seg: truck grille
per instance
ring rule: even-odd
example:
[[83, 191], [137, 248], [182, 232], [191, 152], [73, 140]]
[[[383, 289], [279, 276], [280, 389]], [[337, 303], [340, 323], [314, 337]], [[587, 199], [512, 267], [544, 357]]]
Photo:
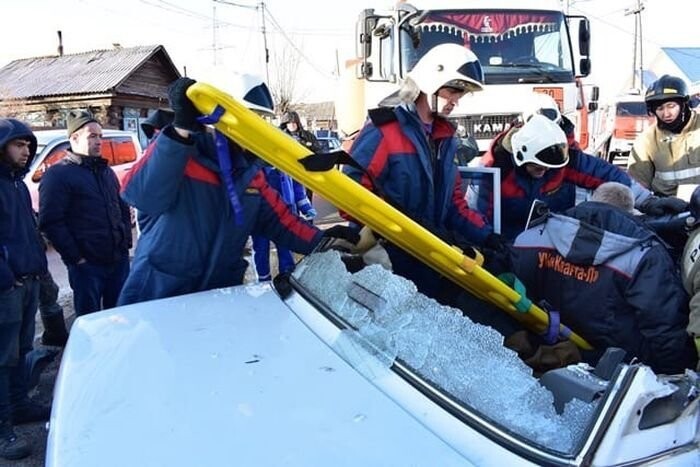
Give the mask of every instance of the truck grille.
[[477, 139], [490, 139], [511, 127], [513, 123], [520, 119], [520, 114], [494, 114], [492, 115], [474, 115], [458, 117], [454, 119], [458, 125], [463, 126], [467, 133]]

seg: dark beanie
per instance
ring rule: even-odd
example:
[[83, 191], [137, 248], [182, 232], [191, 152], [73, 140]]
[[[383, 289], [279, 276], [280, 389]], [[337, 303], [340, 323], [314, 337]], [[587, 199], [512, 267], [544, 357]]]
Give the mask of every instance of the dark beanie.
[[85, 125], [92, 122], [99, 123], [93, 115], [89, 111], [83, 110], [72, 110], [68, 113], [67, 120], [67, 133], [69, 137]]

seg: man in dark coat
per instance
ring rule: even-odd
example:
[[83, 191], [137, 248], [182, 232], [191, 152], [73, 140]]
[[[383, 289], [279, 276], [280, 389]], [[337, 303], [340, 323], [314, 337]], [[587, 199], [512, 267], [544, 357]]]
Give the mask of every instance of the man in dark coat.
[[29, 376], [26, 371], [25, 357], [32, 350], [35, 327], [35, 317], [39, 300], [39, 276], [47, 271], [47, 262], [36, 225], [28, 190], [23, 181], [27, 169], [36, 153], [37, 143], [35, 136], [27, 126], [15, 119], [0, 119], [0, 376], [0, 458], [15, 460], [28, 456], [31, 452], [31, 447], [14, 433], [13, 425], [48, 420], [49, 408], [30, 401], [27, 395]]
[[69, 280], [74, 296], [75, 311], [78, 316], [115, 306], [123, 284], [129, 272], [129, 260], [128, 251], [132, 244], [130, 211], [128, 205], [119, 197], [119, 183], [116, 175], [101, 156], [102, 127], [88, 111], [73, 111], [68, 115], [67, 124], [71, 150], [63, 160], [48, 169], [42, 179], [39, 190], [40, 198], [39, 225], [60, 255], [68, 270]]
[[[685, 368], [695, 368], [697, 356], [686, 332], [688, 321], [688, 299], [673, 260], [660, 240], [629, 212], [606, 203], [587, 201], [561, 214], [551, 214], [543, 221], [519, 235], [514, 242], [513, 271], [526, 287], [528, 296], [535, 301], [544, 300], [561, 315], [561, 320], [592, 344], [596, 351], [583, 357], [593, 364], [607, 347], [619, 347], [626, 351], [626, 360], [638, 359], [660, 373], [682, 373]], [[631, 193], [628, 204], [633, 204]]]

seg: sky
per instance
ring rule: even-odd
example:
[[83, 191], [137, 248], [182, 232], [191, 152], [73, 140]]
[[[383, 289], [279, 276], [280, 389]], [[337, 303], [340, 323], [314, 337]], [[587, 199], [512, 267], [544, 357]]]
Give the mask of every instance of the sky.
[[[298, 78], [294, 94], [297, 101], [314, 102], [333, 99], [337, 90], [337, 71], [354, 53], [354, 24], [361, 9], [386, 7], [392, 3], [384, 1], [338, 0], [266, 0], [266, 38], [271, 55], [270, 65], [265, 66], [260, 3], [251, 0], [24, 0], [1, 0], [3, 24], [0, 28], [0, 67], [14, 59], [57, 54], [57, 31], [62, 30], [65, 54], [110, 47], [117, 43], [124, 47], [153, 44], [163, 44], [178, 68], [194, 78], [208, 74], [215, 67], [267, 76], [267, 71], [274, 78], [276, 62], [289, 62], [289, 57], [299, 57]], [[584, 82], [600, 85], [602, 97], [618, 94], [631, 77], [634, 34], [634, 20], [632, 15], [625, 16], [625, 10], [636, 5], [636, 0], [568, 0], [569, 14], [584, 14], [591, 20], [593, 73]], [[662, 47], [700, 46], [700, 38], [695, 32], [699, 24], [697, 16], [687, 10], [691, 2], [680, 0], [647, 0], [642, 15], [644, 63], [649, 63]], [[525, 7], [527, 0], [516, 0]]]

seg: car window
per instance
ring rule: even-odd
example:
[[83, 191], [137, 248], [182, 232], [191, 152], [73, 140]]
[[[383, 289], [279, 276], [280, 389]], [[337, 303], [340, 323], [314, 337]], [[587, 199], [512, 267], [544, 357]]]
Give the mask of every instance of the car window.
[[646, 117], [648, 113], [646, 105], [644, 101], [638, 102], [621, 102], [617, 104], [616, 115], [619, 116], [641, 116]]
[[32, 182], [39, 182], [44, 173], [48, 168], [61, 160], [65, 156], [67, 152], [70, 148], [70, 144], [68, 142], [64, 142], [59, 144], [51, 150], [51, 151], [44, 159], [40, 164], [35, 171], [32, 176]]
[[102, 157], [108, 160], [110, 166], [123, 164], [135, 161], [137, 157], [136, 148], [131, 137], [125, 136], [120, 136], [116, 137], [107, 137], [102, 139]]

